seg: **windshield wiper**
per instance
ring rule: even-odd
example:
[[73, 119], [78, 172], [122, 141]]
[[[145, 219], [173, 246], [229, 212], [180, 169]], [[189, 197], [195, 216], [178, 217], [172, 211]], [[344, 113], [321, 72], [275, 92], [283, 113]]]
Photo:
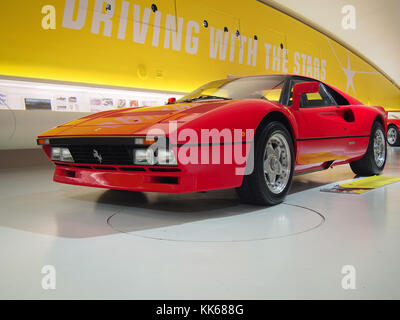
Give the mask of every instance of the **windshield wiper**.
[[201, 100], [215, 99], [216, 100], [232, 100], [232, 98], [221, 97], [217, 96], [209, 95], [202, 95], [200, 96], [195, 98], [183, 100], [182, 102], [189, 102]]

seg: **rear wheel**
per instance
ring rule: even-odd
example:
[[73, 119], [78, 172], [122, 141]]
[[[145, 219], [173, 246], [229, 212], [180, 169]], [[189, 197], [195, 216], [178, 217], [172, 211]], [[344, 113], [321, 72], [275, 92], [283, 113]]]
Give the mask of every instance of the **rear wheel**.
[[350, 163], [351, 168], [355, 174], [364, 176], [377, 175], [381, 173], [384, 168], [386, 161], [387, 148], [386, 141], [384, 133], [384, 129], [382, 125], [378, 122], [374, 122], [367, 151], [363, 158], [354, 162]]
[[400, 144], [400, 140], [398, 128], [394, 125], [390, 125], [388, 128], [387, 136], [387, 140], [390, 146], [396, 146]]
[[248, 203], [262, 205], [274, 205], [282, 202], [290, 188], [294, 169], [294, 155], [292, 138], [285, 126], [279, 122], [271, 122], [265, 126], [255, 140], [254, 148], [254, 167], [253, 172], [249, 175], [244, 176], [242, 186], [237, 189], [238, 194], [242, 201]]

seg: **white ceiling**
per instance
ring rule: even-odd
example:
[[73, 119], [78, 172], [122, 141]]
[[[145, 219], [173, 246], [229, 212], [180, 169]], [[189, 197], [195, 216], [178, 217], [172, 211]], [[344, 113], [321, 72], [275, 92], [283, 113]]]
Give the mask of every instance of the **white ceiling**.
[[[263, 2], [268, 3], [275, 7], [296, 17], [314, 26], [327, 34], [332, 35], [342, 43], [353, 49], [369, 60], [385, 73], [400, 87], [400, 39], [399, 35], [400, 27], [400, 0], [264, 0]], [[341, 23], [343, 18], [342, 9], [344, 5], [353, 5], [356, 10], [356, 30], [351, 29], [347, 30], [343, 29]]]

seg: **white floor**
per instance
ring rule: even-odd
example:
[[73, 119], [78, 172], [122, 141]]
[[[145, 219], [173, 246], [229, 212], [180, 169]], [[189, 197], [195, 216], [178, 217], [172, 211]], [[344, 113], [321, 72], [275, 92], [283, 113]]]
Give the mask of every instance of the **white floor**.
[[[292, 190], [285, 203], [275, 207], [263, 208], [240, 204], [233, 190], [185, 195], [147, 194], [111, 191], [57, 184], [52, 182], [52, 167], [45, 166], [22, 169], [0, 170], [0, 298], [79, 299], [93, 298], [168, 299], [219, 299], [330, 298], [351, 299], [400, 298], [400, 182], [360, 195], [344, 195], [320, 192], [320, 187], [355, 178], [348, 166], [296, 177]], [[389, 148], [389, 160], [383, 175], [400, 176], [400, 149]], [[41, 283], [44, 276], [41, 272], [44, 265], [53, 265], [56, 271], [56, 290], [43, 290]], [[342, 268], [347, 265], [354, 266], [356, 289], [342, 289]]]

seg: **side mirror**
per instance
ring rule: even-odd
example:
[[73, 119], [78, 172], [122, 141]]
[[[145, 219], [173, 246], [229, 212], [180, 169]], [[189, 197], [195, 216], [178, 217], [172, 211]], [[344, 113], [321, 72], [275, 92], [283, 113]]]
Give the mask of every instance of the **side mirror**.
[[166, 104], [174, 104], [176, 102], [176, 98], [174, 97], [168, 99], [168, 103]]
[[315, 93], [319, 92], [319, 83], [317, 82], [301, 82], [303, 83], [298, 83], [294, 85], [293, 89], [292, 106], [297, 111], [300, 107], [301, 97], [303, 94], [310, 93]]

